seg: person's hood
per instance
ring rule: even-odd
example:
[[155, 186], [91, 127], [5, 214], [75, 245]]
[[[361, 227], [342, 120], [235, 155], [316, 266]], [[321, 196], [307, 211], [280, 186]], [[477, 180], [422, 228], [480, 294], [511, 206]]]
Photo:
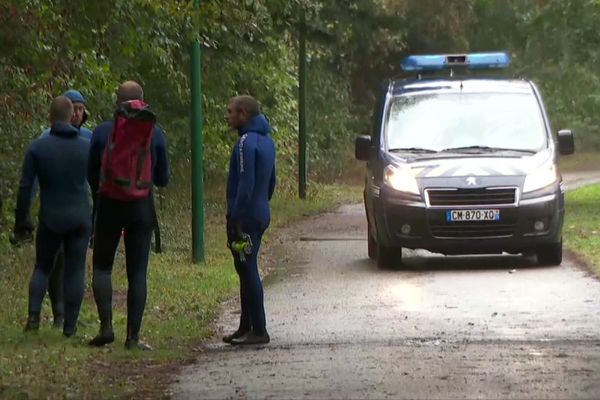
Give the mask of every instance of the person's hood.
[[79, 130], [71, 124], [66, 122], [57, 122], [52, 125], [50, 131], [50, 135], [53, 135], [66, 138], [75, 137], [79, 135]]
[[271, 127], [267, 119], [263, 114], [259, 114], [251, 119], [246, 125], [239, 128], [238, 131], [240, 136], [245, 134], [249, 132], [255, 132], [262, 135], [267, 135], [271, 133]]
[[86, 102], [85, 98], [83, 96], [79, 91], [71, 89], [67, 91], [62, 95], [70, 99], [72, 103], [81, 103], [85, 104]]
[[83, 125], [88, 119], [89, 118], [89, 114], [87, 110], [88, 109], [84, 110], [81, 123], [80, 122], [79, 126], [74, 125], [75, 127], [80, 129]]

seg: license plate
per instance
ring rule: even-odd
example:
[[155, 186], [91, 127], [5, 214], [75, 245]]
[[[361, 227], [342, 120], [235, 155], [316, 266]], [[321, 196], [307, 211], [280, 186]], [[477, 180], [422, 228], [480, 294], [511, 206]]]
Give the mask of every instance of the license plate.
[[446, 218], [448, 222], [463, 221], [500, 221], [500, 209], [487, 209], [485, 210], [450, 210], [446, 212]]

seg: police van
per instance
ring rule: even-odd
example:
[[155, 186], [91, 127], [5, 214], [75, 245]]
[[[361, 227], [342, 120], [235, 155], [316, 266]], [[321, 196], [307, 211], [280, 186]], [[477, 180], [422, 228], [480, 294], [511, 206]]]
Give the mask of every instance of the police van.
[[[553, 132], [539, 91], [531, 80], [499, 77], [497, 71], [510, 65], [510, 57], [504, 53], [475, 53], [459, 55], [408, 56], [402, 63], [403, 70], [415, 75], [410, 79], [392, 80], [386, 83], [377, 101], [371, 134], [357, 137], [355, 143], [355, 157], [366, 162], [364, 199], [368, 225], [368, 256], [377, 259], [379, 267], [389, 267], [401, 264], [403, 248], [422, 249], [444, 254], [491, 254], [496, 253], [535, 254], [539, 263], [545, 265], [559, 265], [562, 260], [562, 231], [564, 212], [564, 188], [557, 164], [558, 155], [572, 154], [574, 150], [573, 133], [568, 130]], [[477, 70], [487, 70], [489, 77], [483, 77]]]

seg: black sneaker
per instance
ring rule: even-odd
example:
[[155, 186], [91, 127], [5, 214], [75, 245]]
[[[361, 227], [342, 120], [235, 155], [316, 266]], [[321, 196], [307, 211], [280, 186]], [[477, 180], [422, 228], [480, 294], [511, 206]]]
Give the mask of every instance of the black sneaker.
[[232, 339], [231, 344], [234, 345], [247, 345], [266, 344], [270, 342], [270, 338], [267, 332], [258, 333], [253, 331], [251, 331], [238, 338]]
[[246, 330], [241, 330], [239, 329], [237, 330], [231, 334], [227, 335], [222, 338], [223, 342], [231, 344], [232, 340], [235, 339], [239, 338], [243, 336], [250, 331]]

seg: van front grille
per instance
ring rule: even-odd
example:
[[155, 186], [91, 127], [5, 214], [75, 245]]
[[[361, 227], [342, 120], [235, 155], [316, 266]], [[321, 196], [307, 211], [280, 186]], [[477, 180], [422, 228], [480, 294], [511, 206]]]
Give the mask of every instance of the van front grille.
[[429, 205], [434, 207], [471, 206], [510, 205], [516, 204], [517, 198], [517, 188], [478, 188], [476, 189], [427, 189], [425, 190]]

